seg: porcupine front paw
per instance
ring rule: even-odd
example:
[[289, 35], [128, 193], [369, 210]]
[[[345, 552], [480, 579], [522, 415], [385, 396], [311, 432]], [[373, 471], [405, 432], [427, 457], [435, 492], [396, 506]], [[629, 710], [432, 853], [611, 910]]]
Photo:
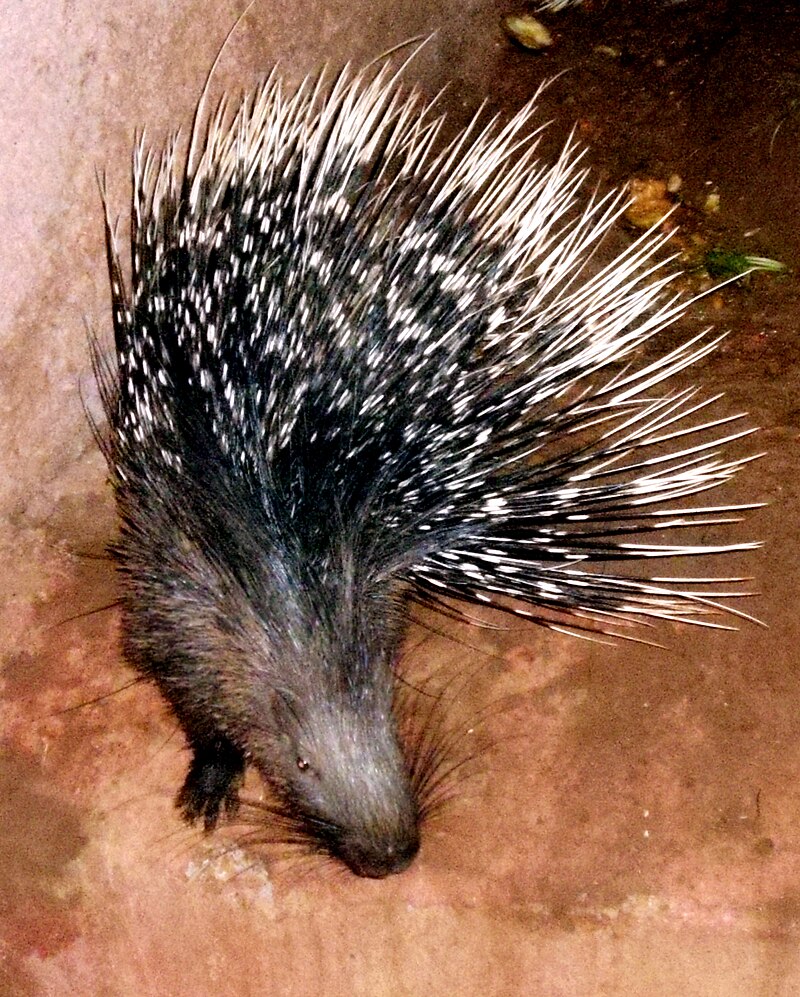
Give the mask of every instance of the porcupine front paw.
[[227, 739], [222, 738], [193, 746], [193, 757], [185, 780], [175, 802], [186, 822], [193, 823], [202, 818], [205, 831], [210, 831], [216, 826], [222, 810], [229, 814], [234, 814], [239, 805], [238, 792], [244, 773], [244, 754]]

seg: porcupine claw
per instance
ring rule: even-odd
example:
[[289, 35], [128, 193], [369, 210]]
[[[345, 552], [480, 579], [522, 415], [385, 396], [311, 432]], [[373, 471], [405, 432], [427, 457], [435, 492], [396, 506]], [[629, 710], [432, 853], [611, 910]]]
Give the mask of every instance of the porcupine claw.
[[202, 818], [204, 830], [208, 832], [214, 829], [223, 810], [230, 815], [234, 814], [239, 806], [238, 792], [243, 778], [244, 768], [244, 755], [227, 740], [219, 739], [202, 746], [195, 746], [193, 758], [183, 785], [176, 798], [176, 804], [186, 821], [191, 824]]

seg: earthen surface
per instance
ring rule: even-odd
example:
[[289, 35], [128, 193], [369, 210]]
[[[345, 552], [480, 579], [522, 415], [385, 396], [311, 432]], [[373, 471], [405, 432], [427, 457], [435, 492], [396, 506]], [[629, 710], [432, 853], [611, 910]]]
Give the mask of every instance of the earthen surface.
[[[259, 0], [238, 28], [220, 62], [214, 87], [247, 88], [277, 60], [293, 82], [325, 62], [362, 64], [408, 36], [438, 32], [404, 74], [431, 95], [448, 82], [442, 105], [461, 122], [486, 98], [492, 109], [512, 112], [546, 79], [564, 71], [542, 97], [543, 157], [552, 156], [575, 123], [599, 185], [680, 175], [682, 199], [707, 243], [782, 259], [792, 270], [782, 278], [756, 277], [698, 303], [692, 323], [731, 330], [727, 341], [691, 376], [763, 428], [751, 447], [768, 453], [739, 476], [725, 500], [766, 503], [735, 535], [765, 540], [764, 549], [730, 561], [724, 570], [755, 576], [761, 594], [746, 605], [770, 625], [727, 632], [671, 627], [657, 634], [667, 649], [630, 645], [606, 648], [535, 628], [471, 629], [444, 621], [410, 630], [405, 658], [410, 675], [434, 673], [450, 681], [452, 720], [464, 729], [457, 747], [472, 759], [450, 805], [427, 828], [420, 857], [407, 873], [379, 882], [359, 880], [329, 862], [244, 848], [236, 826], [207, 838], [181, 824], [171, 803], [187, 763], [182, 738], [153, 690], [134, 682], [119, 654], [114, 576], [103, 547], [114, 535], [114, 514], [103, 465], [83, 411], [98, 412], [83, 320], [105, 338], [111, 331], [97, 170], [105, 170], [109, 199], [124, 216], [132, 133], [146, 124], [155, 142], [176, 124], [186, 127], [209, 66], [242, 4], [139, 0], [134, 4], [6, 0], [0, 24], [0, 300], [0, 737], [0, 993], [14, 997], [77, 994], [93, 997], [472, 995], [782, 997], [800, 993], [800, 690], [797, 557], [800, 522], [797, 268], [800, 264], [800, 17], [793, 3], [708, 2], [666, 6], [664, 12], [599, 2], [547, 19], [555, 44], [539, 56], [512, 47], [498, 26], [502, 9], [491, 3], [301, 4]], [[710, 190], [719, 194], [719, 214], [702, 213]]]

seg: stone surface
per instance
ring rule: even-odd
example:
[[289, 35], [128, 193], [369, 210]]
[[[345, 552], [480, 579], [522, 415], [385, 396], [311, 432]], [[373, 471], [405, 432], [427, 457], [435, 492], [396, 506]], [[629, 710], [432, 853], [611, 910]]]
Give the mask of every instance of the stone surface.
[[[467, 765], [452, 802], [428, 828], [419, 859], [407, 873], [381, 882], [360, 881], [331, 863], [264, 851], [233, 826], [207, 839], [182, 825], [171, 805], [187, 759], [180, 735], [154, 691], [132, 680], [118, 650], [113, 574], [101, 551], [115, 530], [112, 503], [82, 405], [98, 410], [85, 341], [84, 318], [104, 337], [109, 327], [101, 210], [95, 171], [106, 169], [110, 203], [124, 214], [130, 137], [145, 122], [154, 138], [189, 118], [208, 69], [240, 5], [138, 0], [135, 5], [8, 1], [0, 26], [0, 274], [0, 653], [0, 991], [10, 997], [196, 995], [470, 995], [784, 997], [800, 992], [800, 673], [797, 667], [798, 433], [797, 288], [793, 277], [731, 293], [713, 320], [733, 335], [696, 375], [764, 426], [756, 445], [770, 454], [744, 473], [725, 499], [769, 502], [739, 534], [765, 539], [766, 548], [728, 567], [756, 577], [763, 596], [749, 604], [771, 627], [746, 626], [739, 634], [675, 628], [659, 634], [669, 648], [603, 647], [533, 628], [411, 627], [406, 654], [411, 672], [451, 678], [449, 709]], [[595, 143], [590, 155], [601, 176], [623, 181], [639, 168], [678, 170], [698, 195], [709, 178], [719, 189], [729, 235], [760, 227], [756, 248], [798, 263], [797, 124], [780, 102], [793, 92], [775, 68], [781, 48], [796, 52], [797, 24], [789, 5], [769, 4], [759, 33], [745, 3], [740, 32], [717, 37], [705, 22], [643, 41], [628, 10], [604, 23], [591, 7], [552, 19], [557, 44], [543, 59], [510, 49], [491, 4], [318, 4], [311, 8], [262, 0], [247, 15], [221, 59], [214, 86], [248, 86], [277, 59], [293, 81], [325, 60], [363, 62], [414, 33], [440, 32], [406, 72], [431, 94], [449, 79], [448, 109], [463, 117], [489, 92], [495, 104], [513, 107], [545, 77], [571, 66], [546, 94], [542, 120], [556, 114], [552, 148], [577, 118]], [[634, 56], [610, 66], [593, 61], [594, 45], [624, 39]], [[710, 88], [696, 82], [700, 56]]]

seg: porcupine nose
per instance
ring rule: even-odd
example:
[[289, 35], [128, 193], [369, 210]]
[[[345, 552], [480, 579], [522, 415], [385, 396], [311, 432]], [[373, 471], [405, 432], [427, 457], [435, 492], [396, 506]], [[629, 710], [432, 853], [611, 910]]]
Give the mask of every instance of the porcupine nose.
[[341, 858], [354, 874], [362, 877], [378, 879], [402, 872], [408, 868], [418, 853], [420, 845], [419, 835], [413, 831], [400, 840], [383, 845], [366, 847], [355, 845], [344, 845], [339, 853]]

